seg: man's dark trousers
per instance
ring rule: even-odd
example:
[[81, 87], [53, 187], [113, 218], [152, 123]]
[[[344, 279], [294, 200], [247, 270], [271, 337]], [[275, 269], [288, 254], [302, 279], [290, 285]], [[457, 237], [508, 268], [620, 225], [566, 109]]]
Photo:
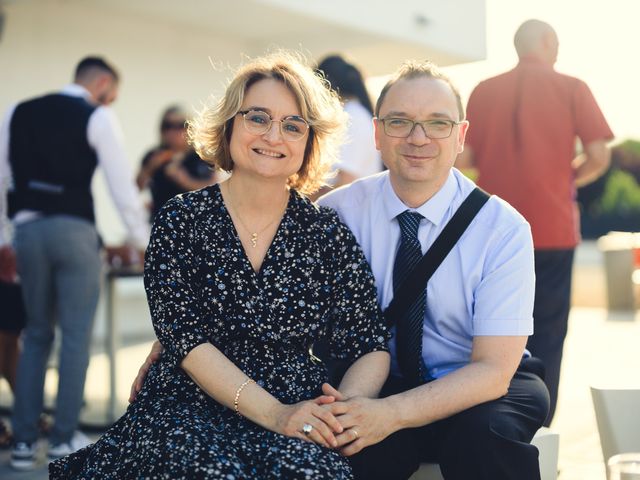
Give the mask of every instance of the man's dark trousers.
[[[549, 404], [548, 392], [541, 378], [535, 373], [528, 360], [524, 360], [511, 382], [507, 395], [499, 399], [481, 404], [445, 419], [423, 427], [398, 431], [378, 444], [370, 446], [350, 458], [356, 480], [407, 480], [419, 467], [421, 462], [438, 463], [445, 480], [540, 480], [537, 448], [529, 443], [546, 417]], [[390, 377], [383, 389], [381, 397], [407, 390], [407, 385], [398, 377]]]
[[550, 394], [550, 409], [544, 426], [550, 425], [556, 408], [564, 341], [567, 333], [571, 294], [572, 268], [574, 256], [574, 249], [564, 249], [562, 250], [534, 250], [535, 260], [536, 288], [534, 310], [534, 333], [528, 340], [527, 349], [542, 361], [545, 367], [545, 375], [544, 379]]

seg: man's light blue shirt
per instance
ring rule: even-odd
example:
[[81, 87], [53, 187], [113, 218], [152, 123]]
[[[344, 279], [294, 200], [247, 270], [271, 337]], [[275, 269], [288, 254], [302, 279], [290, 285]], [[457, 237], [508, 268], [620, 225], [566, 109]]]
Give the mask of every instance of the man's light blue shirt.
[[[427, 287], [427, 302], [423, 330], [423, 356], [430, 379], [440, 377], [470, 363], [473, 336], [527, 336], [533, 333], [533, 310], [535, 279], [533, 247], [530, 227], [524, 218], [508, 204], [493, 195], [481, 210], [430, 280]], [[400, 240], [400, 230], [396, 216], [408, 209], [419, 212], [424, 218], [420, 224], [418, 235], [423, 254], [428, 249], [469, 193], [476, 185], [454, 168], [441, 189], [430, 199], [418, 208], [410, 209], [395, 194], [386, 171], [363, 179], [331, 192], [319, 200], [320, 205], [333, 208], [353, 232], [371, 265], [375, 277], [380, 305], [384, 310], [393, 298], [393, 267]], [[390, 344], [392, 359], [391, 373], [399, 375], [395, 353], [395, 335]]]

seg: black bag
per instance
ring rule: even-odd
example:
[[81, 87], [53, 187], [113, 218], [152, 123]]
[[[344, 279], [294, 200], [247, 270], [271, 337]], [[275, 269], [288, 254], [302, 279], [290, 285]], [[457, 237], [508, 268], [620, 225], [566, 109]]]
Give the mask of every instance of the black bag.
[[22, 293], [21, 285], [17, 283], [7, 283], [0, 281], [0, 307], [2, 310], [0, 317], [0, 330], [17, 334], [24, 328], [26, 320], [26, 315]]

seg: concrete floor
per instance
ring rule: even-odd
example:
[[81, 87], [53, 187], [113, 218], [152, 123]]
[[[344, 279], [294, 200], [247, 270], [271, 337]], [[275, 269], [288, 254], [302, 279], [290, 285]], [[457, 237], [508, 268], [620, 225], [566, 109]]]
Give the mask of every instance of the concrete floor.
[[590, 386], [617, 388], [640, 388], [640, 358], [638, 347], [640, 336], [640, 315], [629, 313], [611, 313], [601, 309], [574, 307], [571, 312], [569, 333], [565, 345], [558, 409], [551, 428], [560, 434], [559, 480], [605, 480], [605, 470], [591, 398]]
[[[566, 341], [558, 407], [552, 428], [560, 434], [559, 480], [605, 480], [605, 471], [589, 387], [593, 385], [615, 387], [640, 387], [640, 357], [637, 346], [640, 335], [640, 314], [633, 312], [624, 313], [608, 312], [605, 307], [606, 295], [600, 257], [593, 243], [587, 243], [580, 247], [576, 258], [574, 304], [570, 317], [568, 337]], [[117, 313], [122, 322], [123, 345], [118, 354], [118, 386], [117, 391], [119, 410], [124, 411], [130, 383], [147, 353], [152, 335], [140, 285], [129, 281], [123, 283]], [[96, 330], [97, 338], [87, 378], [85, 393], [87, 405], [82, 419], [89, 424], [103, 423], [105, 419], [105, 409], [108, 392], [107, 361], [99, 339], [104, 329], [99, 320]], [[46, 441], [42, 439], [40, 469], [27, 473], [15, 472], [8, 467], [8, 451], [0, 451], [0, 478], [7, 480], [38, 480], [47, 478], [45, 461]], [[48, 402], [51, 403], [56, 381], [55, 370], [50, 370], [47, 380]], [[11, 400], [6, 383], [0, 385], [0, 405], [10, 405]], [[95, 439], [98, 434], [90, 433]]]

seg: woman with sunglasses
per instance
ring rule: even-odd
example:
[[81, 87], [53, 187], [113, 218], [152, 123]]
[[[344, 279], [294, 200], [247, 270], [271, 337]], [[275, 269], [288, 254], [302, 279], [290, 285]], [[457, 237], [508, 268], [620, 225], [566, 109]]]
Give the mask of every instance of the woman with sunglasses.
[[[50, 465], [52, 478], [345, 479], [352, 478], [348, 462], [336, 448], [335, 436], [344, 431], [331, 407], [335, 398], [322, 395], [321, 387], [328, 378], [327, 367], [312, 355], [310, 345], [323, 337], [334, 357], [353, 362], [338, 388], [348, 396], [376, 396], [388, 373], [387, 331], [377, 304], [373, 275], [352, 234], [333, 211], [319, 207], [305, 197], [319, 188], [331, 164], [344, 123], [339, 101], [318, 76], [291, 55], [278, 53], [254, 60], [239, 69], [219, 103], [191, 124], [192, 142], [201, 157], [232, 175], [226, 182], [173, 198], [157, 214], [145, 262], [145, 285], [156, 334], [165, 350], [160, 359], [153, 364], [142, 389], [125, 414], [97, 443]], [[358, 437], [356, 425], [348, 431], [355, 441]]]
[[145, 154], [136, 180], [140, 189], [149, 188], [152, 197], [151, 212], [152, 220], [165, 203], [179, 193], [200, 189], [212, 184], [217, 180], [216, 174], [197, 154], [189, 145], [186, 133], [187, 118], [185, 113], [179, 106], [170, 106], [163, 113], [160, 124], [160, 145]]

